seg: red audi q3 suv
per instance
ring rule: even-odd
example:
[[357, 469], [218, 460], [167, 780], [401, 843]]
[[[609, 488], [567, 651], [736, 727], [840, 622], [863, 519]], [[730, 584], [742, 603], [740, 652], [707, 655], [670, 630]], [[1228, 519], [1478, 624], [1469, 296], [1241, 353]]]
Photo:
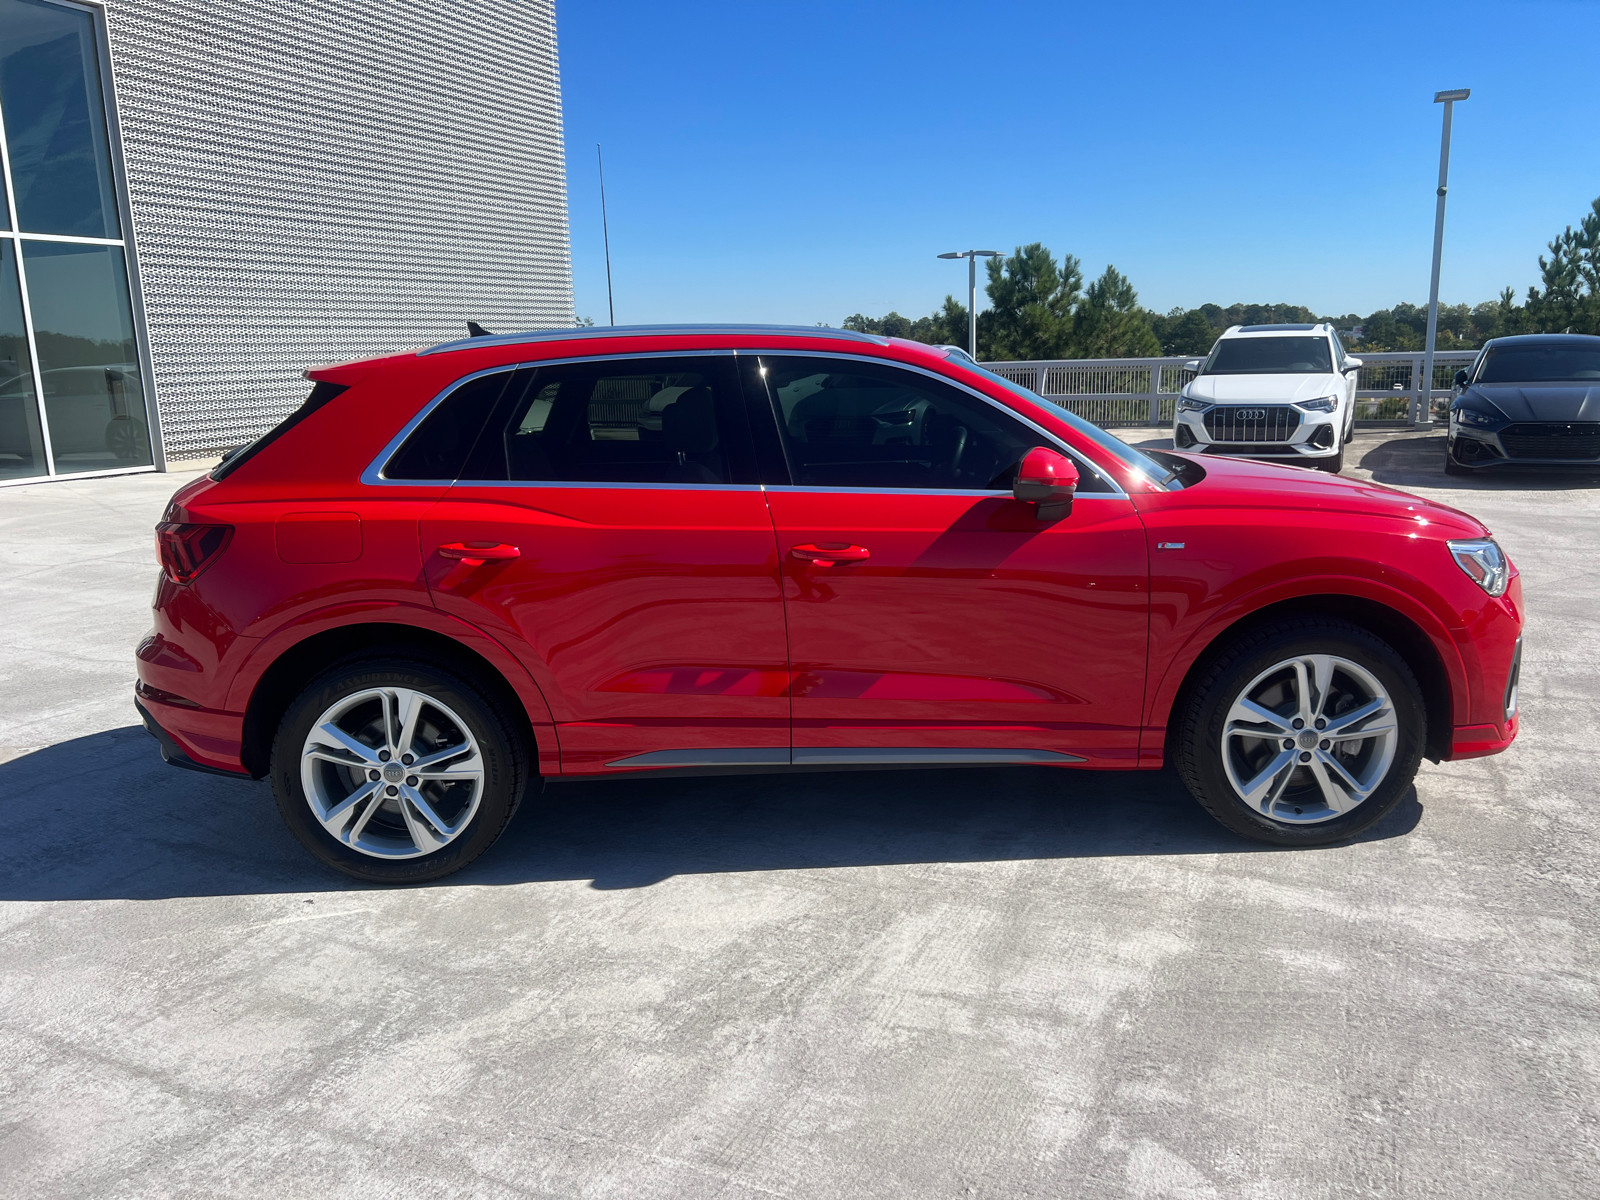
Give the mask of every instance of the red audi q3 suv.
[[151, 634], [138, 646], [137, 704], [169, 763], [246, 778], [268, 777], [288, 827], [322, 862], [359, 879], [400, 882], [433, 879], [470, 863], [501, 834], [530, 780], [991, 763], [1127, 770], [1174, 765], [1201, 804], [1230, 830], [1271, 843], [1308, 846], [1348, 838], [1384, 816], [1409, 787], [1420, 761], [1495, 754], [1514, 739], [1522, 610], [1518, 574], [1480, 523], [1460, 512], [1372, 484], [1246, 461], [1138, 451], [947, 349], [820, 328], [652, 327], [488, 336], [309, 373], [311, 397], [284, 422], [175, 495], [156, 533], [162, 565]]

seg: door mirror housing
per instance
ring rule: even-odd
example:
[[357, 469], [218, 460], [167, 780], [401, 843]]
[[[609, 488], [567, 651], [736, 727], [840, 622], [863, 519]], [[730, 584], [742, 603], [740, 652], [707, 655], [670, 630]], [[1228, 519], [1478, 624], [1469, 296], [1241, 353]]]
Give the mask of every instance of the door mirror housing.
[[1186, 359], [1183, 365], [1184, 369], [1198, 374], [1205, 360], [1201, 358]]
[[1343, 373], [1347, 373], [1358, 370], [1364, 365], [1361, 359], [1354, 357], [1347, 357], [1341, 369]]
[[1037, 518], [1042, 521], [1056, 521], [1069, 516], [1079, 476], [1076, 466], [1069, 458], [1054, 450], [1044, 447], [1035, 447], [1026, 454], [1020, 463], [1013, 489], [1014, 499], [1035, 506]]
[[1467, 386], [1469, 379], [1469, 374], [1467, 370], [1463, 368], [1456, 371], [1453, 378], [1454, 386], [1459, 389], [1463, 389]]

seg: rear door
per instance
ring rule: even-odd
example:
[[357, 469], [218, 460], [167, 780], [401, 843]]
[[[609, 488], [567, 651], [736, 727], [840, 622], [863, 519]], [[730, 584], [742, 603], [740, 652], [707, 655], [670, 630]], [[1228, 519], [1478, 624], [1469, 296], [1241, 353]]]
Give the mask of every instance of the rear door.
[[[502, 639], [538, 679], [554, 714], [565, 775], [621, 768], [787, 763], [790, 748], [783, 609], [772, 526], [756, 474], [732, 354], [688, 354], [557, 363], [508, 371], [477, 385], [488, 416], [452, 488], [420, 524], [424, 569], [435, 604]], [[426, 419], [413, 436], [425, 454], [431, 440]]]
[[1032, 446], [1059, 444], [1000, 405], [932, 375], [881, 361], [795, 354], [763, 356], [745, 375], [759, 444], [776, 443], [788, 481], [768, 488], [782, 560], [792, 682], [795, 763], [1091, 761], [1104, 766], [1135, 766], [1146, 661], [1147, 553], [1142, 526], [1127, 495], [1080, 457], [1083, 484], [1069, 518], [1047, 523], [1009, 495], [1017, 464]]

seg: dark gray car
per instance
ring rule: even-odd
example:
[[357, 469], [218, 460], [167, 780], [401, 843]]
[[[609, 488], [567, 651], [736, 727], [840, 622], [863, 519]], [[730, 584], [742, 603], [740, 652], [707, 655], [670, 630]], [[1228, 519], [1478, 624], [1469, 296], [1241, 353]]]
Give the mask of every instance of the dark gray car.
[[1457, 394], [1451, 403], [1445, 468], [1448, 474], [1469, 474], [1492, 468], [1531, 467], [1600, 467], [1600, 336], [1542, 334], [1501, 338], [1488, 341], [1471, 369], [1456, 374]]

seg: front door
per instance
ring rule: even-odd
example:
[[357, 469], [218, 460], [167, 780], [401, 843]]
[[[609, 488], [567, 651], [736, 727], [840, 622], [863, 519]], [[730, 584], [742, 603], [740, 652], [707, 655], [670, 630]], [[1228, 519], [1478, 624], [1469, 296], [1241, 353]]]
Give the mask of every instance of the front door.
[[787, 612], [796, 763], [1087, 761], [1103, 767], [1133, 767], [1137, 760], [1148, 616], [1146, 544], [1140, 521], [1126, 495], [1079, 458], [1083, 482], [1070, 517], [1047, 523], [1009, 494], [1016, 467], [1027, 449], [1056, 442], [1000, 406], [931, 375], [878, 362], [799, 355], [762, 355], [759, 374], [746, 372], [754, 421], [775, 421], [791, 483], [768, 488], [782, 565]]
[[[783, 610], [772, 526], [756, 474], [731, 354], [605, 360], [526, 368], [480, 386], [495, 396], [476, 401], [490, 411], [454, 486], [420, 524], [425, 569], [435, 604], [499, 637], [523, 660], [543, 688], [556, 720], [564, 775], [617, 768], [732, 766], [788, 762], [789, 722]], [[431, 436], [426, 420], [416, 433], [423, 451], [449, 437], [447, 426]]]

